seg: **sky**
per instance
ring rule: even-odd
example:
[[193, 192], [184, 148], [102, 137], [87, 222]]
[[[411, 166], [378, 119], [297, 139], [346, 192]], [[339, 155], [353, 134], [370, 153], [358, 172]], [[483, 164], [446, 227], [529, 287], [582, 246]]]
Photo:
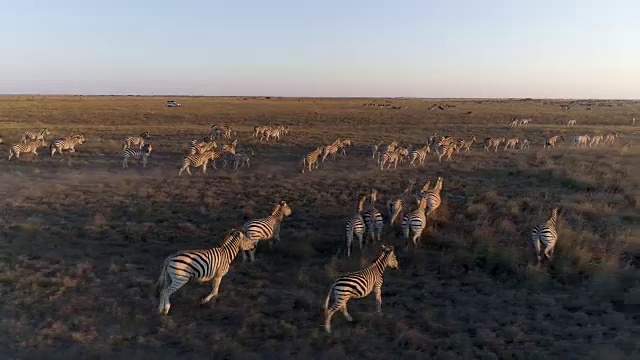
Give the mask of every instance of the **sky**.
[[172, 1], [158, 0], [0, 0], [0, 94], [100, 94], [254, 96], [407, 97], [498, 97], [640, 99], [640, 0], [323, 0], [319, 1], [297, 0]]

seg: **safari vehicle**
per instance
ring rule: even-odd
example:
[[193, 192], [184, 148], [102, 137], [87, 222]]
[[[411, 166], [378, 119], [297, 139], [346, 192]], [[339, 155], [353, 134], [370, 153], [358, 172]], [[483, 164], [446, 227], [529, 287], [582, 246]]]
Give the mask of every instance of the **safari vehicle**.
[[169, 107], [180, 107], [181, 105], [172, 100], [168, 100], [166, 106]]

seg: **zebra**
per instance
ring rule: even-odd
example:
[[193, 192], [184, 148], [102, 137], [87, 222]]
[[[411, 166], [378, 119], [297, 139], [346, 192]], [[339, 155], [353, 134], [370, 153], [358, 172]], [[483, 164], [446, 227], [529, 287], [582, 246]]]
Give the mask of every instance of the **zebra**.
[[344, 139], [346, 140], [342, 140], [338, 146], [340, 151], [341, 155], [346, 157], [346, 148], [349, 146], [355, 145], [351, 139]]
[[233, 163], [236, 170], [240, 167], [244, 166], [245, 164], [248, 169], [250, 166], [250, 161], [253, 156], [255, 156], [255, 154], [254, 150], [246, 150], [248, 151], [238, 152], [234, 155]]
[[374, 159], [377, 152], [378, 158], [377, 162], [379, 163], [382, 155], [386, 153], [394, 151], [397, 149], [398, 145], [397, 141], [394, 141], [387, 145], [383, 144], [379, 144], [375, 149], [374, 154]]
[[517, 138], [512, 138], [507, 140], [506, 140], [504, 149], [505, 151], [509, 149], [510, 148], [515, 149], [520, 140]]
[[441, 163], [443, 156], [447, 156], [446, 160], [450, 162], [452, 154], [456, 151], [457, 147], [457, 143], [453, 142], [450, 143], [446, 143], [438, 145], [436, 149], [436, 156], [438, 156], [439, 163], [440, 161]]
[[196, 140], [192, 140], [190, 144], [190, 147], [188, 153], [189, 155], [200, 154], [204, 153], [204, 152], [217, 149], [217, 144], [214, 140], [209, 141], [205, 141], [199, 142]]
[[562, 135], [555, 135], [557, 136], [547, 137], [545, 135], [545, 142], [543, 148], [551, 147], [555, 147], [556, 142], [560, 141], [564, 141], [564, 136]]
[[443, 181], [443, 177], [438, 177], [435, 184], [434, 188], [429, 190], [427, 184], [423, 188], [420, 194], [420, 198], [425, 197], [427, 202], [426, 203], [426, 216], [428, 216], [436, 210], [441, 204], [441, 192]]
[[[404, 189], [403, 193], [396, 197], [387, 201], [387, 208], [389, 216], [389, 225], [392, 226], [402, 211], [408, 208], [409, 205], [412, 201], [412, 197], [411, 192], [415, 185], [415, 181], [410, 181], [409, 185]], [[428, 181], [423, 188], [424, 189], [429, 187], [430, 181]]]
[[428, 198], [424, 196], [419, 199], [418, 208], [410, 213], [406, 214], [403, 218], [402, 227], [403, 234], [408, 244], [409, 238], [411, 233], [413, 234], [412, 241], [416, 248], [423, 231], [426, 227], [427, 221], [425, 213]]
[[424, 166], [424, 162], [428, 153], [430, 152], [430, 148], [429, 145], [426, 145], [421, 148], [416, 150], [412, 150], [410, 154], [410, 164], [415, 167], [417, 166], [416, 161], [420, 166]]
[[46, 146], [44, 139], [40, 138], [36, 138], [38, 139], [23, 143], [13, 144], [9, 150], [9, 154], [8, 161], [14, 156], [18, 159], [21, 153], [30, 153], [35, 155], [33, 156], [38, 156], [37, 150], [39, 147]]
[[[399, 266], [394, 250], [393, 246], [382, 245], [381, 251], [373, 263], [367, 268], [338, 277], [331, 286], [324, 304], [325, 330], [327, 333], [331, 333], [331, 318], [339, 309], [348, 321], [352, 321], [353, 319], [347, 310], [347, 302], [353, 298], [362, 298], [367, 296], [373, 291], [375, 295], [377, 307], [377, 312], [381, 315], [383, 274], [386, 267], [398, 270]], [[329, 307], [330, 299], [333, 298], [333, 304]]]
[[46, 135], [50, 135], [50, 131], [48, 128], [44, 128], [36, 132], [34, 132], [28, 131], [23, 134], [21, 138], [21, 143], [26, 143], [29, 141], [40, 139], [44, 140], [44, 136]]
[[146, 168], [148, 158], [152, 150], [152, 145], [147, 143], [143, 145], [142, 149], [130, 148], [124, 149], [123, 159], [123, 163], [122, 168], [128, 168], [128, 162], [130, 158], [136, 158], [134, 159], [142, 158], [142, 162], [143, 168]]
[[220, 155], [221, 160], [223, 161], [223, 167], [227, 168], [226, 167], [229, 162], [234, 162], [236, 153], [237, 143], [238, 143], [237, 139], [230, 144], [223, 144], [222, 148], [222, 152]]
[[471, 136], [471, 138], [467, 140], [462, 139], [458, 141], [456, 151], [458, 154], [460, 150], [464, 150], [465, 152], [469, 151], [471, 146], [477, 141], [475, 136]]
[[[558, 209], [559, 208], [555, 207], [551, 209], [551, 215], [547, 221], [534, 227], [531, 233], [531, 237], [537, 259], [537, 265], [540, 265], [542, 258], [541, 251], [542, 251], [546, 259], [550, 261], [552, 260], [554, 248], [557, 241], [558, 234], [556, 229]], [[541, 244], [545, 248], [541, 249]]]
[[604, 135], [604, 143], [607, 144], [613, 145], [615, 141], [615, 139], [619, 137], [619, 135], [617, 132], [614, 132]]
[[150, 135], [148, 131], [144, 132], [138, 136], [129, 136], [125, 138], [123, 145], [123, 149], [127, 149], [131, 147], [131, 145], [136, 145], [141, 150], [144, 145], [146, 140], [150, 138]]
[[527, 119], [520, 119], [519, 121], [519, 125], [524, 126], [528, 125], [531, 121], [533, 119], [529, 118], [525, 118]]
[[51, 153], [51, 157], [53, 157], [56, 151], [61, 154], [63, 150], [69, 150], [69, 152], [74, 153], [75, 151], [75, 146], [80, 144], [84, 144], [86, 140], [83, 134], [79, 134], [66, 138], [61, 138], [53, 140], [50, 144], [49, 148]]
[[580, 147], [582, 145], [587, 146], [591, 139], [589, 138], [592, 138], [588, 135], [575, 135], [573, 139], [574, 144], [576, 147]]
[[403, 157], [408, 155], [408, 150], [404, 149], [396, 149], [394, 150], [385, 152], [380, 154], [379, 158], [380, 170], [384, 170], [384, 165], [388, 162], [387, 169], [389, 169], [393, 163], [395, 170], [398, 163]]
[[511, 121], [510, 126], [511, 128], [518, 127], [516, 126], [520, 125], [520, 121], [516, 118], [515, 118]]
[[591, 142], [590, 140], [589, 146], [597, 145], [604, 141], [604, 135], [602, 134], [598, 134], [600, 135], [595, 135], [591, 137]]
[[[201, 166], [203, 174], [206, 174], [207, 164], [208, 166], [209, 161], [214, 161], [221, 156], [219, 152], [212, 150], [200, 154], [186, 155], [183, 159], [181, 166], [179, 170], [178, 176], [181, 176], [181, 173], [186, 170], [189, 175], [193, 175], [190, 171], [190, 167], [192, 166], [196, 168]], [[214, 169], [216, 168], [213, 162]]]
[[228, 272], [231, 264], [240, 250], [249, 251], [255, 249], [256, 242], [249, 239], [243, 232], [233, 229], [226, 236], [222, 246], [204, 250], [185, 250], [177, 252], [167, 257], [164, 262], [157, 283], [157, 292], [159, 299], [158, 312], [162, 315], [167, 315], [171, 306], [169, 297], [192, 279], [202, 283], [212, 281], [213, 289], [200, 303], [205, 304], [218, 295], [219, 287], [222, 279]]
[[383, 229], [384, 220], [380, 211], [376, 209], [375, 205], [377, 198], [377, 189], [372, 189], [369, 195], [370, 199], [370, 202], [363, 214], [363, 218], [365, 223], [366, 228], [370, 236], [372, 243], [376, 240], [381, 241], [381, 236]]
[[364, 203], [366, 199], [366, 195], [360, 199], [358, 206], [357, 212], [348, 220], [345, 227], [347, 239], [347, 247], [346, 252], [348, 257], [352, 256], [351, 255], [351, 248], [353, 240], [354, 234], [355, 234], [358, 240], [361, 252], [363, 247], [363, 235], [365, 231], [365, 223], [362, 215], [364, 207]]
[[280, 126], [273, 128], [269, 128], [264, 130], [260, 139], [260, 141], [265, 140], [268, 142], [271, 137], [273, 137], [274, 141], [279, 140], [282, 134], [289, 131], [283, 126], [281, 124]]
[[485, 151], [489, 151], [493, 146], [494, 148], [494, 152], [497, 152], [498, 148], [499, 147], [501, 143], [505, 141], [505, 137], [497, 138], [492, 138], [486, 137], [484, 143], [484, 149]]
[[318, 147], [318, 148], [304, 156], [302, 160], [302, 168], [301, 172], [304, 173], [305, 169], [305, 167], [308, 167], [309, 172], [310, 171], [312, 170], [312, 166], [315, 165], [315, 169], [317, 169], [319, 165], [318, 158], [322, 153], [323, 149], [323, 147]]
[[[293, 213], [286, 201], [280, 201], [272, 210], [271, 215], [267, 217], [248, 221], [243, 226], [243, 230], [249, 239], [256, 241], [265, 240], [269, 240], [269, 247], [272, 248], [274, 241], [280, 241], [280, 227], [284, 217], [288, 217]], [[249, 257], [252, 262], [255, 260], [255, 249], [249, 251]], [[246, 252], [243, 252], [243, 261], [246, 261]]]
[[341, 141], [339, 138], [336, 140], [331, 144], [323, 147], [323, 151], [322, 162], [324, 163], [325, 160], [328, 155], [332, 155], [334, 161], [336, 159], [336, 155], [340, 147]]
[[376, 154], [378, 154], [379, 149], [381, 145], [380, 143], [376, 144], [373, 144], [372, 147], [372, 158], [374, 159], [376, 158]]
[[522, 150], [526, 148], [529, 148], [530, 142], [530, 140], [526, 139], [521, 139], [520, 144], [520, 149]]
[[263, 132], [270, 127], [266, 126], [254, 126], [254, 133], [253, 131], [252, 137], [257, 138], [258, 135], [263, 133]]
[[568, 121], [567, 120], [566, 126], [573, 126], [577, 124], [577, 121], [573, 119]]

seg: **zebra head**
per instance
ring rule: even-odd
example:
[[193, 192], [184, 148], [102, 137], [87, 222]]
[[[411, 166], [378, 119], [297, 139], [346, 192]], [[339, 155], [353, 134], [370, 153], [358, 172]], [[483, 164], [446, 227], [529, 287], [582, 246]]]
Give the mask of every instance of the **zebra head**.
[[150, 143], [146, 143], [148, 144], [145, 144], [142, 148], [143, 153], [150, 154], [151, 150], [152, 152], [152, 147]]
[[283, 217], [286, 217], [291, 215], [292, 214], [292, 210], [289, 206], [285, 200], [279, 202], [276, 208], [280, 211]]
[[146, 131], [139, 136], [145, 139], [151, 138], [151, 137], [148, 131]]
[[385, 256], [385, 265], [393, 269], [397, 269], [399, 268], [399, 264], [392, 245], [382, 245], [382, 252], [381, 256]]

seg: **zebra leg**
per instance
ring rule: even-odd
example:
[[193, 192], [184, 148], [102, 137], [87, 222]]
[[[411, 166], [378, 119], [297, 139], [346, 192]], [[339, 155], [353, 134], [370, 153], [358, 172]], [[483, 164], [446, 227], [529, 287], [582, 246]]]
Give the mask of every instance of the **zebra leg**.
[[203, 174], [206, 174], [207, 165], [205, 162], [203, 165]]
[[246, 251], [241, 251], [242, 255], [243, 262], [246, 262], [247, 258]]
[[334, 299], [334, 303], [333, 304], [327, 311], [325, 317], [325, 325], [324, 325], [326, 332], [330, 334], [331, 332], [331, 320], [334, 314], [345, 305], [346, 305], [346, 301], [339, 301], [343, 299], [338, 299], [337, 295]]
[[351, 247], [353, 239], [353, 232], [351, 231], [347, 231], [347, 240], [346, 251], [347, 257], [350, 257], [351, 255]]
[[190, 167], [186, 167], [187, 174], [188, 173], [191, 177], [192, 173], [190, 171]]
[[213, 298], [218, 296], [219, 287], [222, 279], [222, 276], [219, 275], [213, 279], [213, 288], [211, 293], [201, 300], [201, 304], [205, 304], [207, 303]]
[[358, 241], [361, 253], [364, 246], [364, 239], [363, 234], [357, 234]]
[[347, 320], [347, 321], [352, 322], [353, 320], [352, 316], [348, 313], [347, 307], [347, 303], [346, 303], [342, 306], [341, 311], [342, 313]]
[[381, 304], [382, 306], [381, 287], [382, 284], [376, 284], [375, 288], [374, 289], [376, 301], [377, 309], [377, 313], [381, 315], [382, 315]]
[[545, 258], [549, 261], [552, 261], [553, 257], [553, 248], [549, 247], [546, 247], [544, 250], [544, 254]]
[[143, 168], [146, 168], [147, 164], [147, 156], [143, 156], [142, 161]]
[[127, 160], [129, 160], [125, 157], [123, 160], [123, 164], [122, 167], [123, 169], [128, 167]]
[[253, 249], [255, 250], [249, 250], [249, 256], [250, 262], [254, 262], [255, 260], [255, 251], [257, 250]]
[[541, 245], [539, 239], [535, 238], [533, 240], [533, 244], [537, 261], [537, 266], [539, 266], [541, 262]]

